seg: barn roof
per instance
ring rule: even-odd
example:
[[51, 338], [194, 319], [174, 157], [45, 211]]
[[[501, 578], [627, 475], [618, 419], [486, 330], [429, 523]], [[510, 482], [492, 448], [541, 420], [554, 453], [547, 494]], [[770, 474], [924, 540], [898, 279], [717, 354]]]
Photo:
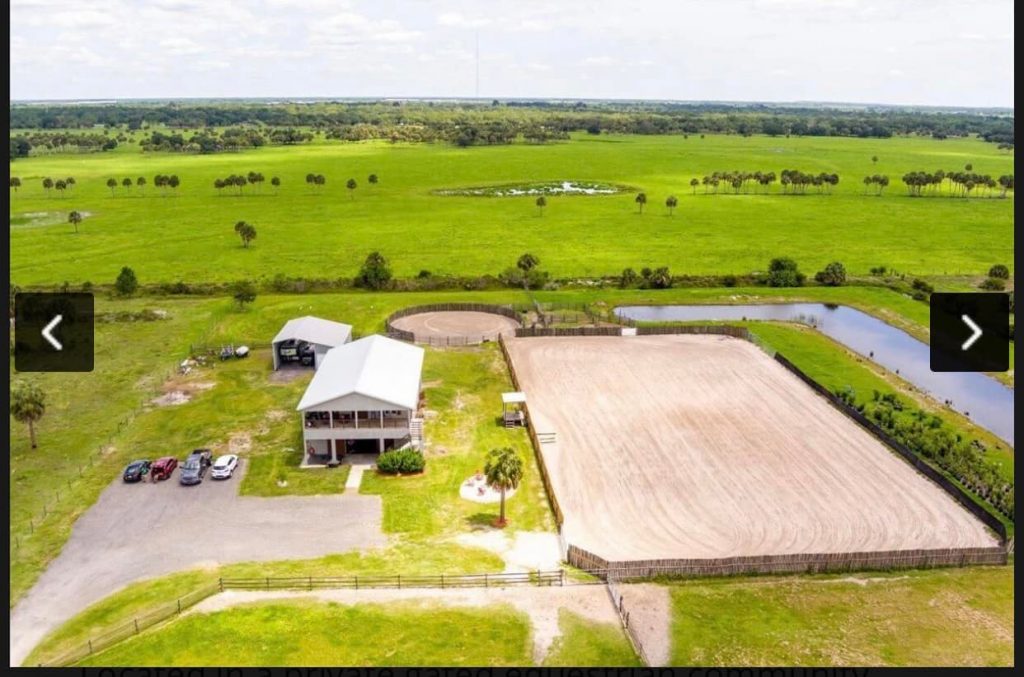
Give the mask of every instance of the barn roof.
[[379, 335], [374, 335], [331, 349], [325, 356], [297, 407], [300, 412], [351, 394], [358, 394], [393, 405], [397, 408], [416, 410], [418, 402], [424, 350], [416, 346]]
[[273, 343], [289, 340], [299, 340], [311, 343], [333, 347], [343, 345], [351, 338], [352, 326], [312, 316], [305, 316], [290, 320], [286, 323], [274, 338]]

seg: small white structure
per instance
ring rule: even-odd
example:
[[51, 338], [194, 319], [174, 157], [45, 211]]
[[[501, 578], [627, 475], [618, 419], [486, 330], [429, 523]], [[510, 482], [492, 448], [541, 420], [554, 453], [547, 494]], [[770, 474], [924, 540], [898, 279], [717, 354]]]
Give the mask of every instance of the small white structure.
[[522, 425], [526, 425], [524, 406], [526, 402], [526, 397], [524, 392], [507, 392], [502, 394], [503, 414], [503, 420], [506, 428]]
[[424, 350], [420, 347], [378, 335], [373, 335], [335, 348], [327, 352], [297, 407], [301, 415], [306, 454], [336, 464], [344, 454], [359, 452], [381, 452], [410, 445], [422, 448], [422, 419], [419, 408]]
[[312, 316], [306, 316], [289, 320], [273, 339], [273, 364], [275, 371], [285, 364], [297, 363], [318, 368], [329, 350], [347, 343], [351, 340], [352, 326]]

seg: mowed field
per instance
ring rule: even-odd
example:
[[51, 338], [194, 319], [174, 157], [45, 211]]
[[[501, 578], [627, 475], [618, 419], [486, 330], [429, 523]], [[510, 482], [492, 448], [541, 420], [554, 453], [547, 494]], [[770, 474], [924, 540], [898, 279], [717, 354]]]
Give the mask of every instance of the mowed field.
[[[792, 256], [811, 274], [833, 260], [841, 260], [853, 275], [879, 265], [914, 274], [983, 274], [994, 263], [1013, 264], [1013, 199], [909, 198], [898, 177], [910, 170], [961, 170], [970, 162], [975, 172], [997, 176], [1013, 172], [1013, 156], [979, 140], [804, 138], [717, 136], [576, 136], [568, 143], [459, 149], [448, 145], [326, 142], [212, 155], [145, 154], [131, 143], [107, 154], [39, 156], [11, 162], [10, 171], [24, 186], [11, 194], [11, 280], [17, 284], [112, 283], [122, 266], [132, 265], [142, 283], [212, 281], [270, 277], [349, 278], [369, 252], [378, 250], [391, 260], [396, 277], [411, 277], [426, 269], [436, 274], [497, 275], [526, 250], [535, 254], [554, 277], [616, 275], [624, 268], [668, 265], [674, 274], [747, 273], [765, 268], [770, 257]], [[718, 195], [692, 194], [688, 181], [718, 171], [774, 171], [786, 168], [839, 174], [840, 183], [832, 195], [783, 196], [777, 183], [768, 195], [734, 195], [723, 185]], [[631, 188], [620, 195], [550, 197], [542, 216], [531, 197], [436, 196], [435, 189], [562, 180], [609, 182]], [[254, 171], [265, 175], [262, 188], [246, 187], [243, 197], [213, 188], [214, 179]], [[863, 176], [886, 173], [893, 183], [880, 198], [864, 194]], [[74, 176], [77, 185], [62, 197], [41, 187], [42, 178]], [[254, 224], [259, 237], [245, 250], [232, 228], [239, 219]], [[155, 174], [178, 174], [182, 187], [164, 194], [152, 185]], [[108, 178], [147, 177], [145, 190], [105, 187]], [[324, 174], [328, 183], [320, 190], [309, 189], [303, 178], [309, 173]], [[78, 235], [66, 221], [71, 209], [87, 213]], [[633, 201], [637, 190], [645, 191], [650, 202], [641, 216]], [[670, 193], [680, 200], [673, 217], [662, 205]], [[360, 184], [352, 193], [344, 187], [350, 177]], [[274, 175], [283, 180], [279, 192], [269, 184]], [[370, 172], [381, 178], [377, 186], [366, 183]]]
[[537, 433], [556, 432], [556, 444], [543, 444], [544, 456], [565, 521], [566, 540], [611, 561], [995, 546], [997, 542], [984, 526], [955, 502], [751, 343], [720, 336], [648, 336], [644, 337], [570, 337], [513, 339], [507, 343], [521, 389], [525, 390]]

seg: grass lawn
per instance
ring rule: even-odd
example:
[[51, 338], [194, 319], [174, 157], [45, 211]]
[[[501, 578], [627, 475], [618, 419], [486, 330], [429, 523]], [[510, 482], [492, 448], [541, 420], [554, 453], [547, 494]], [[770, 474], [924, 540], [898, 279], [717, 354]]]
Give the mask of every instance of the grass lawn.
[[[123, 152], [24, 158], [9, 166], [24, 188], [11, 195], [11, 280], [19, 284], [112, 283], [122, 265], [132, 265], [142, 282], [209, 281], [284, 275], [329, 278], [352, 276], [369, 251], [379, 250], [392, 261], [397, 277], [413, 277], [420, 271], [473, 275], [501, 272], [523, 251], [535, 253], [554, 276], [617, 275], [623, 268], [666, 265], [677, 273], [743, 273], [764, 269], [772, 256], [791, 255], [811, 274], [838, 259], [855, 275], [879, 265], [911, 274], [983, 274], [994, 262], [1013, 266], [1013, 199], [908, 198], [898, 179], [907, 170], [954, 170], [972, 162], [975, 171], [996, 176], [1012, 172], [1013, 157], [978, 139], [923, 139], [785, 138], [726, 136], [578, 136], [568, 143], [458, 149], [446, 145], [326, 142], [212, 155], [147, 154], [126, 148]], [[838, 173], [842, 180], [832, 195], [782, 196], [777, 185], [770, 195], [691, 194], [688, 180], [720, 170], [780, 171], [784, 168]], [[440, 188], [562, 180], [596, 181], [630, 185], [646, 192], [651, 203], [638, 215], [632, 195], [550, 197], [541, 218], [530, 196], [510, 198], [443, 196], [431, 192]], [[283, 179], [279, 194], [268, 187], [245, 196], [217, 195], [213, 179], [249, 170]], [[155, 188], [109, 191], [104, 184], [109, 177], [153, 176], [157, 173], [178, 174], [183, 182], [176, 195], [161, 196]], [[74, 176], [78, 183], [66, 197], [46, 196], [40, 184], [45, 176]], [[862, 176], [877, 173], [889, 175], [894, 184], [880, 197], [863, 195]], [[258, 239], [244, 250], [232, 226], [241, 219], [256, 225]], [[302, 178], [309, 172], [325, 174], [328, 183], [322, 191], [310, 191]], [[77, 236], [65, 217], [72, 209], [87, 213]], [[680, 200], [674, 217], [661, 205], [670, 193]], [[361, 184], [352, 199], [343, 185], [352, 176]], [[364, 182], [371, 171], [381, 178], [375, 187]]]
[[594, 622], [562, 609], [559, 618], [559, 626], [563, 634], [555, 640], [544, 662], [545, 667], [606, 666], [640, 667], [642, 665], [620, 626]]
[[483, 505], [464, 500], [458, 494], [462, 482], [484, 466], [486, 453], [492, 448], [511, 446], [524, 461], [525, 474], [519, 489], [514, 496], [507, 499], [506, 508], [511, 530], [554, 529], [554, 524], [527, 433], [523, 428], [507, 429], [500, 422], [500, 392], [513, 390], [504, 360], [497, 345], [492, 344], [476, 348], [432, 349], [427, 352], [423, 377], [426, 394], [426, 410], [437, 413], [425, 421], [425, 435], [430, 445], [426, 451], [427, 463], [425, 473], [416, 476], [400, 477], [364, 474], [361, 492], [382, 495], [384, 502], [384, 531], [419, 538], [435, 538], [491, 525], [498, 516], [498, 504]]
[[908, 571], [888, 574], [710, 579], [671, 584], [672, 618], [672, 662], [677, 665], [781, 665], [818, 666], [858, 665], [899, 666], [1011, 666], [1014, 660], [1013, 566]]
[[530, 663], [530, 626], [526, 615], [507, 606], [455, 609], [446, 606], [409, 603], [343, 605], [308, 601], [276, 602], [234, 607], [207, 614], [193, 614], [129, 640], [91, 658], [84, 665], [107, 666], [158, 666], [171, 664], [185, 666], [216, 666], [228, 663], [239, 666], [364, 665], [426, 666], [437, 665], [468, 666], [524, 665]]
[[380, 550], [363, 553], [346, 553], [309, 560], [295, 560], [274, 562], [237, 563], [220, 567], [187, 571], [132, 584], [84, 610], [45, 638], [26, 659], [24, 665], [37, 665], [85, 644], [88, 640], [109, 629], [131, 622], [134, 617], [174, 603], [176, 599], [215, 583], [219, 577], [279, 576], [283, 577], [355, 575], [401, 573], [405, 574], [472, 573], [503, 570], [503, 563], [499, 557], [484, 550], [450, 544], [443, 548], [412, 543], [404, 543]]

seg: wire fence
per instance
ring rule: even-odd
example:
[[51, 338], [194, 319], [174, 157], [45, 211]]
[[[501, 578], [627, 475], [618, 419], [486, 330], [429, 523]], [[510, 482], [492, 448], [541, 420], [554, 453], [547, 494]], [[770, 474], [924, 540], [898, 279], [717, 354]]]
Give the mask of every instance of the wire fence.
[[621, 593], [613, 577], [609, 576], [606, 581], [606, 588], [618, 615], [623, 628], [635, 652], [645, 666], [650, 666], [651, 664], [643, 646], [641, 639], [630, 622], [631, 619], [630, 612], [626, 605], [624, 597]]

